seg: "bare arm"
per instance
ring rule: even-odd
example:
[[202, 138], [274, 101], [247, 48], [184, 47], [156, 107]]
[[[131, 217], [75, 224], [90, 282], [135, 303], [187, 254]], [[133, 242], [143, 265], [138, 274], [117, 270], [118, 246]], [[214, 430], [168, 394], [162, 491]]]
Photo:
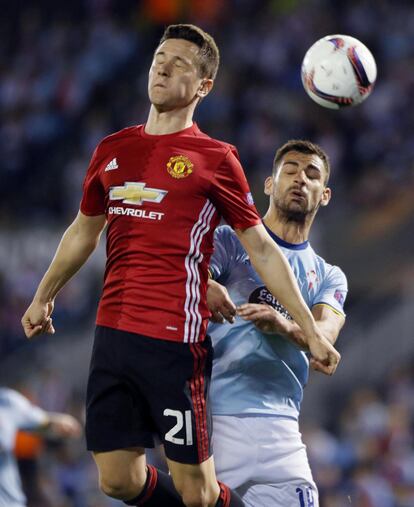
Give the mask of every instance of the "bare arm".
[[51, 317], [55, 297], [59, 291], [82, 266], [96, 247], [106, 222], [105, 215], [90, 217], [79, 212], [75, 220], [65, 232], [49, 267], [39, 285], [32, 302], [22, 319], [22, 323], [26, 336], [30, 338], [43, 332], [54, 333]]
[[341, 330], [345, 323], [345, 317], [340, 313], [336, 311], [331, 307], [326, 305], [318, 304], [312, 308], [312, 313], [318, 326], [325, 338], [327, 338], [333, 346], [335, 344]]
[[[241, 317], [254, 323], [258, 329], [265, 333], [282, 335], [292, 341], [297, 345], [304, 350], [309, 350], [308, 344], [300, 327], [293, 321], [289, 320], [269, 305], [263, 304], [252, 304], [248, 303], [238, 307], [238, 313]], [[315, 305], [312, 309], [312, 313], [315, 319], [317, 325], [326, 339], [330, 344], [334, 345], [345, 321], [344, 316], [329, 306], [321, 305]], [[316, 370], [326, 373], [325, 369], [318, 360], [311, 358], [310, 360], [312, 367]]]
[[[302, 330], [295, 321], [289, 320], [269, 305], [263, 304], [252, 304], [248, 303], [238, 307], [238, 314], [246, 320], [252, 321], [262, 332], [270, 334], [279, 334], [284, 336], [292, 341], [305, 350], [309, 350], [308, 345]], [[326, 339], [333, 345], [334, 345], [341, 330], [345, 322], [345, 317], [341, 314], [330, 307], [325, 305], [315, 305], [312, 309], [312, 313], [314, 317], [316, 324]]]
[[245, 230], [236, 230], [239, 239], [249, 256], [253, 266], [270, 291], [287, 310], [303, 331], [304, 338], [314, 358], [326, 366], [325, 373], [333, 373], [340, 359], [340, 355], [324, 338], [302, 296], [293, 273], [284, 255], [268, 234], [263, 225], [258, 225]]

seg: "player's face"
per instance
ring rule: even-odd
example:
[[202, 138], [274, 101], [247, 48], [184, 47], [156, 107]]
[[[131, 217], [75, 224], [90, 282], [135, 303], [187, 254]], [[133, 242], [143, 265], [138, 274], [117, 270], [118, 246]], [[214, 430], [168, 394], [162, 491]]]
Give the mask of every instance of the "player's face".
[[159, 46], [155, 52], [151, 67], [149, 73], [148, 92], [151, 103], [161, 112], [185, 107], [191, 103], [199, 97], [204, 97], [210, 91], [212, 84], [212, 80], [200, 77], [198, 62], [199, 47], [191, 42], [181, 39], [168, 39]]
[[330, 199], [331, 193], [330, 189], [325, 186], [326, 172], [322, 159], [318, 156], [314, 154], [304, 154], [296, 151], [292, 151], [285, 154], [280, 163], [275, 176], [267, 178], [265, 185], [265, 193], [273, 197], [273, 201], [276, 208], [299, 218], [315, 213], [320, 205], [327, 205]]

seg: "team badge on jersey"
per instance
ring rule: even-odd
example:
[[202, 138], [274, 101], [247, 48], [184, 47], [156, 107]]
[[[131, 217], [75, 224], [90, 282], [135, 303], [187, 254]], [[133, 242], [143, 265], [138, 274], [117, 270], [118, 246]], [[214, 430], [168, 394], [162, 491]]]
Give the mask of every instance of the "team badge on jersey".
[[310, 270], [312, 271], [307, 272], [306, 276], [308, 281], [308, 289], [309, 291], [316, 287], [316, 286], [319, 282], [319, 279], [315, 270]]
[[249, 193], [246, 193], [246, 200], [249, 205], [254, 205], [254, 200], [252, 195], [251, 192], [247, 192]]
[[186, 157], [182, 155], [177, 155], [179, 156], [174, 156], [170, 158], [167, 164], [167, 170], [170, 175], [174, 178], [179, 179], [184, 178], [190, 175], [193, 171], [193, 163]]

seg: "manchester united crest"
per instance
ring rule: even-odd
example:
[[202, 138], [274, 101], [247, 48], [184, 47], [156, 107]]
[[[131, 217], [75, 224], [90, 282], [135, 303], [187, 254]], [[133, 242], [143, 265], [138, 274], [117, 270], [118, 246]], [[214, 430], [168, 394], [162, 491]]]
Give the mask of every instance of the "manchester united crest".
[[193, 171], [193, 165], [191, 161], [187, 157], [182, 155], [177, 155], [179, 156], [174, 156], [170, 158], [167, 164], [167, 170], [170, 175], [174, 178], [179, 179], [184, 178], [190, 175]]

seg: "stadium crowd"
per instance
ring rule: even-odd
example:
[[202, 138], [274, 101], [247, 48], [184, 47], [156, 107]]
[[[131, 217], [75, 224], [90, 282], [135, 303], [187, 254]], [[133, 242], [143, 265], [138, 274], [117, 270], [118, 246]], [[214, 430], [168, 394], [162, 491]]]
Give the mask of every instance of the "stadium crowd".
[[[236, 144], [259, 207], [264, 207], [261, 182], [270, 169], [275, 148], [290, 138], [309, 138], [324, 147], [332, 159], [335, 196], [332, 215], [337, 219], [336, 209], [346, 209], [346, 221], [352, 221], [361, 210], [369, 212], [414, 184], [412, 102], [414, 87], [413, 59], [414, 55], [414, 10], [410, 2], [357, 0], [262, 1], [236, 0], [203, 2], [192, 0], [164, 2], [153, 0], [76, 0], [62, 4], [46, 0], [11, 4], [8, 21], [2, 20], [3, 37], [0, 78], [0, 141], [2, 182], [0, 197], [0, 353], [3, 358], [27, 347], [19, 322], [64, 228], [77, 212], [84, 174], [94, 146], [104, 136], [123, 127], [144, 121], [147, 113], [146, 73], [152, 50], [166, 23], [191, 20], [212, 32], [220, 46], [222, 63], [215, 91], [199, 108], [197, 121], [209, 134]], [[396, 370], [378, 386], [368, 386], [347, 395], [338, 423], [324, 430], [305, 421], [304, 432], [324, 507], [408, 507], [414, 504], [414, 457], [412, 429], [414, 425], [414, 373], [408, 366]], [[307, 48], [318, 38], [331, 33], [346, 33], [358, 37], [372, 50], [378, 65], [378, 83], [367, 103], [355, 109], [339, 111], [320, 110], [302, 91], [299, 66]], [[30, 507], [102, 507], [110, 504], [96, 490], [95, 467], [83, 449], [83, 443], [69, 446], [51, 441], [33, 462], [38, 463], [38, 479]], [[101, 248], [81, 274], [62, 291], [54, 316], [58, 329], [82, 329], [92, 320], [100, 287], [104, 253]], [[30, 380], [30, 396], [48, 410], [65, 410], [82, 417], [83, 391], [49, 368]], [[316, 238], [324, 246], [323, 232], [316, 229]], [[350, 271], [350, 293], [352, 298], [352, 275]], [[393, 212], [387, 218], [393, 224]], [[358, 308], [359, 301], [349, 301]]]
[[[307, 443], [312, 469], [322, 497], [321, 505], [327, 507], [343, 507], [347, 505], [354, 505], [358, 507], [408, 507], [414, 503], [414, 454], [413, 439], [414, 411], [413, 397], [414, 391], [414, 374], [412, 359], [404, 365], [397, 367], [381, 382], [376, 385], [359, 388], [346, 396], [342, 409], [339, 414], [335, 414], [335, 423], [330, 429], [312, 426], [311, 421], [304, 421], [303, 427], [304, 439]], [[332, 402], [332, 407], [338, 406]]]

